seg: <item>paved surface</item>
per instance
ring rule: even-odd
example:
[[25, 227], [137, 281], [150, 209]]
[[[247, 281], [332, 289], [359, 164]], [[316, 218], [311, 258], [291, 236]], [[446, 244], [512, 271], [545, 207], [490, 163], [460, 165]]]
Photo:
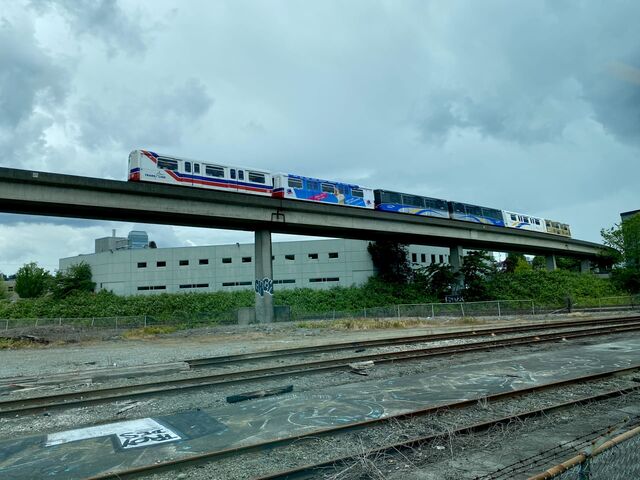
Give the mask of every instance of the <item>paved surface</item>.
[[383, 417], [433, 405], [486, 396], [490, 394], [633, 365], [640, 363], [640, 336], [630, 334], [627, 338], [596, 345], [572, 343], [558, 346], [557, 351], [513, 355], [508, 358], [496, 351], [487, 354], [487, 361], [466, 365], [459, 365], [431, 373], [426, 366], [424, 374], [341, 386], [322, 392], [295, 393], [207, 410], [187, 412], [169, 416], [93, 426], [62, 432], [0, 441], [0, 478], [7, 479], [56, 478], [79, 479], [111, 471], [117, 471], [244, 445], [321, 430], [327, 427]]

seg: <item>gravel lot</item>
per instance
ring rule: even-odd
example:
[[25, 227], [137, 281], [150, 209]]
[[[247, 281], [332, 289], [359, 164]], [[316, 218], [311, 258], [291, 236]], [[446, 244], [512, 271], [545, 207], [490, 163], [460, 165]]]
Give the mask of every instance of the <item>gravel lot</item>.
[[[108, 367], [116, 369], [123, 366], [178, 361], [195, 358], [336, 342], [387, 337], [433, 333], [470, 328], [451, 321], [427, 325], [423, 328], [352, 331], [335, 331], [327, 329], [298, 329], [292, 324], [270, 326], [222, 327], [180, 332], [142, 340], [125, 340], [111, 332], [100, 332], [101, 339], [88, 335], [78, 337], [76, 332], [53, 332], [32, 330], [28, 333], [51, 338], [56, 343], [43, 347], [0, 351], [1, 377], [42, 374]], [[460, 362], [481, 362], [488, 354], [480, 352], [457, 357], [443, 357], [422, 361], [378, 365], [365, 377], [346, 372], [293, 376], [284, 380], [221, 388], [206, 388], [145, 398], [135, 402], [126, 401], [15, 418], [0, 418], [0, 435], [5, 439], [124, 419], [156, 416], [226, 404], [226, 396], [244, 391], [281, 386], [286, 383], [295, 384], [296, 391], [312, 391], [340, 385], [428, 372]], [[394, 423], [357, 433], [302, 443], [286, 450], [250, 455], [241, 462], [231, 459], [184, 469], [179, 472], [152, 475], [148, 477], [158, 480], [181, 478], [208, 479], [239, 479], [347, 452], [401, 440], [417, 432], [451, 431], [453, 425], [460, 425], [514, 411], [534, 408], [559, 397], [551, 392], [521, 399], [413, 420], [409, 423]], [[565, 427], [568, 432], [578, 416], [572, 411], [560, 419], [550, 418], [527, 422], [500, 438], [477, 436], [450, 440], [445, 449], [423, 447], [405, 458], [364, 459], [361, 466], [340, 474], [338, 478], [361, 478], [365, 472], [371, 478], [394, 478], [395, 472], [403, 471], [404, 478], [474, 478], [465, 474], [457, 463], [474, 451], [476, 463], [486, 462], [474, 470], [479, 474], [488, 471], [491, 465], [505, 464], [505, 459], [486, 461], [500, 451], [500, 441], [511, 446], [531, 428]], [[629, 385], [635, 381], [631, 376], [561, 390], [567, 398]], [[591, 407], [600, 412], [615, 412], [597, 415], [599, 424], [614, 420], [619, 406], [614, 399]], [[38, 395], [87, 388], [81, 384], [1, 396], [0, 400], [14, 399], [19, 395]], [[627, 397], [625, 406], [640, 405], [640, 397], [634, 394]], [[504, 320], [487, 319], [478, 325], [506, 324]], [[537, 345], [535, 350], [553, 350], [556, 344]], [[513, 354], [523, 353], [534, 347], [508, 349]], [[133, 380], [120, 379], [108, 382], [109, 386], [122, 384]], [[512, 323], [530, 323], [532, 318], [511, 319]], [[514, 447], [512, 456], [526, 454], [525, 444], [520, 451]], [[588, 342], [604, 341], [612, 337], [602, 337]], [[585, 315], [574, 315], [567, 318], [584, 319]], [[445, 476], [448, 471], [456, 471], [456, 476]], [[180, 377], [185, 374], [174, 374], [166, 378]], [[251, 368], [249, 364], [242, 364], [241, 369]], [[537, 320], [546, 323], [548, 317]], [[429, 476], [434, 472], [442, 476]], [[62, 343], [70, 339], [74, 343]], [[336, 355], [344, 356], [348, 351]]]

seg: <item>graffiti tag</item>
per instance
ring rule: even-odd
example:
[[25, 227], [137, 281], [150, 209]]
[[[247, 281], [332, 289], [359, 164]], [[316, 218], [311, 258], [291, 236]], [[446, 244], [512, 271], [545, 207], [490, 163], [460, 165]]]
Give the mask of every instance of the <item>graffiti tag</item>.
[[255, 280], [255, 292], [262, 297], [266, 293], [273, 296], [273, 280], [266, 277], [262, 280], [258, 279]]
[[151, 429], [118, 433], [117, 436], [122, 448], [127, 449], [163, 443], [179, 440], [182, 438], [174, 432], [166, 428], [158, 428], [156, 429]]

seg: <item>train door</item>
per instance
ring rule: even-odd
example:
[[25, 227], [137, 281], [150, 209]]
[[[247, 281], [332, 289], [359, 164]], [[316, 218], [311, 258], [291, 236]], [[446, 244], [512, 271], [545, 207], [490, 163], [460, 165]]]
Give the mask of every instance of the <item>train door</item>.
[[240, 171], [235, 168], [231, 168], [229, 169], [230, 181], [230, 188], [237, 191], [238, 189], [238, 178], [237, 178]]
[[184, 184], [191, 186], [194, 184], [193, 179], [193, 163], [190, 161], [184, 161]]

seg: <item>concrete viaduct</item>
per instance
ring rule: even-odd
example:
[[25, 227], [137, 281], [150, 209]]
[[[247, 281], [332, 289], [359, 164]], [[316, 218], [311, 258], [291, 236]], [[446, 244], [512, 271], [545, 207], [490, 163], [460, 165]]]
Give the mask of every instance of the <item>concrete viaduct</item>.
[[2, 212], [79, 218], [255, 231], [256, 318], [267, 323], [273, 319], [272, 297], [271, 232], [369, 240], [391, 240], [403, 243], [447, 247], [451, 250], [450, 261], [455, 270], [460, 268], [463, 248], [545, 255], [548, 269], [555, 269], [555, 255], [569, 256], [581, 259], [583, 271], [587, 271], [591, 260], [595, 259], [604, 247], [595, 243], [536, 232], [531, 232], [451, 220], [406, 215], [340, 206], [185, 187], [119, 181], [6, 168], [0, 168], [0, 208]]

